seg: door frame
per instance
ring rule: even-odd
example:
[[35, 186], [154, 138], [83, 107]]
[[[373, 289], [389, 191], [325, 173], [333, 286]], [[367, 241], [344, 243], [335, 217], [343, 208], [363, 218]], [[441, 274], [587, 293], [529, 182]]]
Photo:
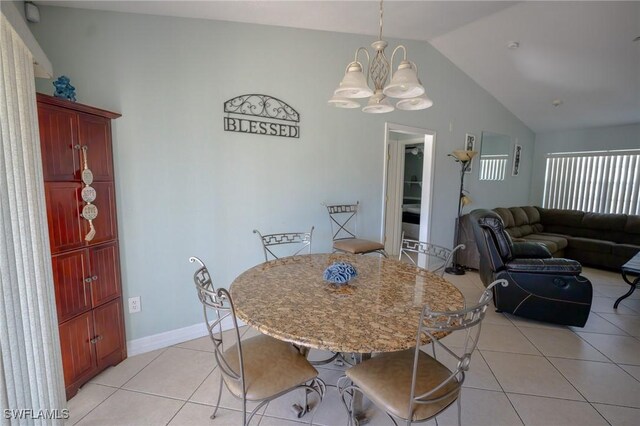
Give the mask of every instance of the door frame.
[[[386, 222], [389, 209], [400, 209], [402, 204], [401, 197], [396, 196], [394, 200], [387, 200], [388, 194], [389, 174], [391, 157], [390, 152], [391, 144], [395, 142], [390, 139], [390, 132], [411, 134], [424, 135], [424, 155], [422, 186], [421, 217], [426, 217], [427, 221], [421, 219], [420, 228], [420, 240], [429, 242], [431, 233], [431, 215], [435, 169], [435, 157], [436, 131], [386, 122], [385, 125], [383, 179], [382, 183], [383, 191], [381, 211], [382, 215], [380, 238], [384, 243], [388, 253], [392, 255], [399, 251], [402, 221], [398, 221], [397, 228], [392, 235], [393, 241], [386, 241]], [[393, 177], [397, 186], [404, 176], [404, 156], [396, 155], [395, 173]], [[416, 144], [415, 140], [411, 141], [398, 141], [397, 153], [404, 152], [405, 145]], [[399, 192], [396, 186], [396, 195]]]

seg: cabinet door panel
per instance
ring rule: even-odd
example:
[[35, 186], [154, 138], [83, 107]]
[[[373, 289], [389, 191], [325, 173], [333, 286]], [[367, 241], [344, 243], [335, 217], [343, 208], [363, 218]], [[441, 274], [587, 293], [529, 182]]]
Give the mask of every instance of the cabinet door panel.
[[91, 308], [91, 294], [88, 287], [90, 284], [85, 282], [85, 278], [89, 277], [88, 258], [87, 250], [80, 250], [64, 254], [53, 256], [52, 260], [54, 283], [58, 316], [58, 322], [61, 323], [80, 313], [87, 311]]
[[119, 260], [117, 243], [90, 248], [90, 253], [91, 275], [95, 278], [91, 283], [91, 294], [94, 307], [98, 306], [107, 301], [116, 297], [120, 296], [120, 277]]
[[118, 362], [123, 358], [124, 340], [122, 316], [122, 300], [119, 298], [93, 310], [96, 342], [97, 363], [99, 368]]
[[79, 164], [79, 151], [74, 148], [78, 143], [77, 136], [77, 116], [75, 112], [44, 104], [39, 104], [38, 111], [44, 177], [45, 181], [70, 181], [78, 178]]
[[48, 222], [51, 250], [53, 254], [63, 251], [83, 247], [84, 243], [80, 219], [81, 205], [79, 194], [81, 187], [81, 183], [67, 182], [45, 182], [45, 194], [47, 201], [47, 210]]
[[111, 138], [110, 120], [105, 118], [86, 114], [79, 114], [79, 138], [81, 145], [87, 146], [87, 161], [96, 181], [113, 181], [113, 168]]
[[96, 369], [95, 347], [90, 341], [94, 334], [92, 313], [88, 312], [79, 316], [60, 325], [59, 329], [60, 335], [65, 385], [68, 386], [90, 374]]
[[[95, 182], [91, 185], [96, 191], [96, 198], [93, 203], [98, 209], [98, 213], [97, 217], [93, 222], [96, 232], [94, 238], [89, 244], [98, 244], [104, 242], [115, 240], [117, 236], [115, 201], [114, 183], [102, 182]], [[85, 234], [89, 232], [90, 227], [88, 221], [83, 219], [84, 225], [83, 225]]]

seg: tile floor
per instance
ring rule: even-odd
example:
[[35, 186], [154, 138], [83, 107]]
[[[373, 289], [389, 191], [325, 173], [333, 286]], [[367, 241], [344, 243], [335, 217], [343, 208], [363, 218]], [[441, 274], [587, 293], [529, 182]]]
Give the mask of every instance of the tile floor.
[[[594, 299], [590, 319], [584, 328], [562, 327], [496, 313], [491, 309], [485, 320], [479, 346], [462, 390], [463, 425], [640, 425], [640, 291], [624, 301], [616, 312], [612, 309], [615, 299], [629, 288], [617, 274], [585, 268], [585, 273], [594, 283]], [[218, 417], [214, 421], [209, 419], [216, 396], [218, 373], [213, 360], [211, 342], [205, 337], [127, 359], [119, 365], [107, 370], [83, 387], [69, 403], [70, 415], [69, 424], [90, 425], [239, 425], [242, 420], [239, 410], [240, 405], [225, 389]], [[343, 372], [339, 367], [329, 365], [318, 370], [328, 385], [327, 395], [312, 419], [314, 425], [346, 425], [346, 416], [334, 385]], [[300, 397], [294, 392], [270, 403], [252, 420], [254, 425], [299, 425], [289, 408]], [[483, 288], [477, 274], [469, 273], [463, 276], [445, 276], [457, 285], [469, 300], [477, 300]], [[371, 425], [392, 424], [387, 417], [370, 405]], [[438, 416], [438, 425], [456, 424], [456, 410], [450, 409]], [[254, 329], [244, 328], [243, 339], [256, 333]], [[457, 338], [454, 334], [446, 338], [455, 346]]]

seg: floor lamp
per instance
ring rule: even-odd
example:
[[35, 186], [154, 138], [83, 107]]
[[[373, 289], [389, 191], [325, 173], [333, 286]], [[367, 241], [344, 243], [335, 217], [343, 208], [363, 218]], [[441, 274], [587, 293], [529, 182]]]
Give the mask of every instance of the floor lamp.
[[[462, 214], [463, 206], [471, 202], [470, 198], [464, 194], [464, 177], [470, 166], [473, 158], [478, 153], [475, 151], [459, 150], [455, 150], [447, 156], [453, 157], [456, 162], [460, 163], [461, 167], [460, 183], [458, 210], [454, 233], [454, 247], [459, 244], [460, 218]], [[465, 269], [459, 265], [457, 259], [458, 255], [458, 251], [455, 251], [452, 265], [446, 268], [445, 272], [455, 275], [465, 275]]]

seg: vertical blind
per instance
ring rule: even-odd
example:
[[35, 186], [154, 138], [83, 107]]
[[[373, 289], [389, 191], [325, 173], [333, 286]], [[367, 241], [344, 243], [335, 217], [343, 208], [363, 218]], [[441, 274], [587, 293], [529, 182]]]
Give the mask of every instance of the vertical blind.
[[480, 161], [480, 180], [504, 180], [505, 176], [508, 159], [508, 155], [482, 155]]
[[563, 209], [573, 209], [601, 213], [640, 214], [640, 150], [627, 150], [625, 151], [588, 152], [555, 153], [547, 155], [546, 165], [543, 207]]

